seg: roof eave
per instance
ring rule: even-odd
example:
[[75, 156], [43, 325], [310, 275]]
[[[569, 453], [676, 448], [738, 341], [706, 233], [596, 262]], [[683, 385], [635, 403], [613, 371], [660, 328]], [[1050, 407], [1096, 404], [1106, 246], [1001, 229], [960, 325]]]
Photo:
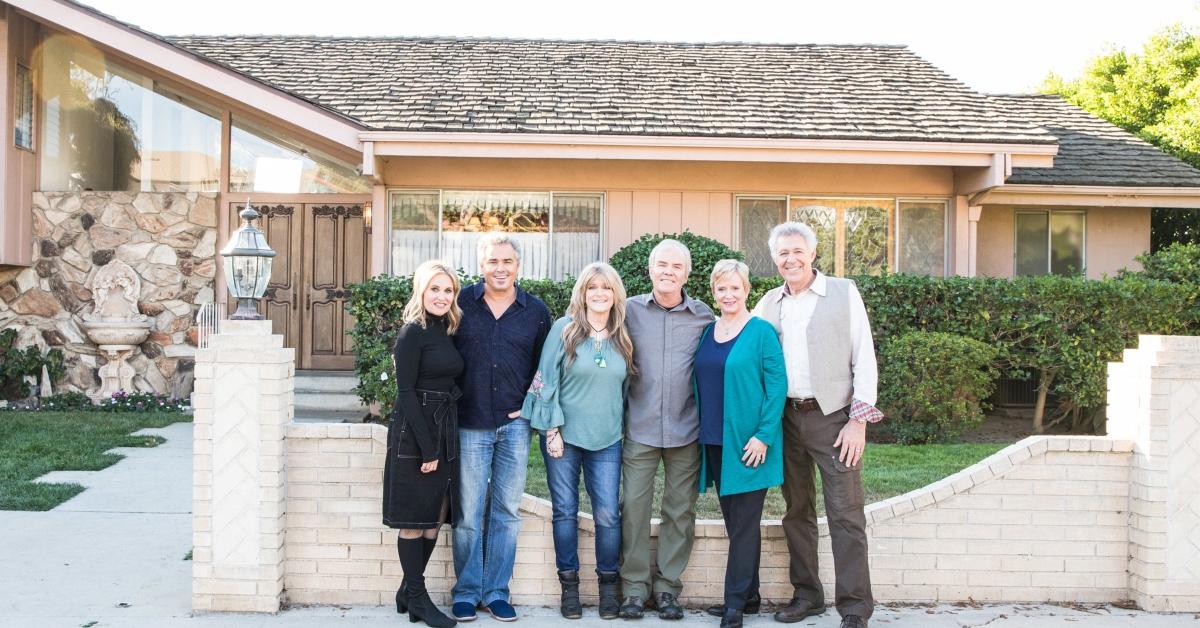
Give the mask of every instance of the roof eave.
[[1116, 207], [1145, 207], [1200, 208], [1200, 186], [1188, 187], [1159, 187], [1028, 184], [1007, 184], [987, 190], [971, 200], [974, 205], [1009, 205], [1093, 207], [1097, 206]]
[[1014, 167], [1050, 167], [1058, 150], [1057, 144], [1037, 143], [1008, 143], [806, 139], [573, 134], [383, 131], [367, 131], [358, 134], [359, 141], [373, 144], [373, 156], [577, 159], [724, 161], [916, 165], [972, 167], [992, 167], [996, 153], [1010, 155]]
[[364, 127], [341, 114], [313, 104], [301, 98], [170, 43], [150, 33], [123, 23], [87, 7], [61, 0], [6, 0], [9, 4], [33, 18], [94, 41], [104, 46], [135, 58], [179, 80], [216, 92], [261, 112], [292, 123], [330, 141], [357, 151], [363, 148], [357, 137]]

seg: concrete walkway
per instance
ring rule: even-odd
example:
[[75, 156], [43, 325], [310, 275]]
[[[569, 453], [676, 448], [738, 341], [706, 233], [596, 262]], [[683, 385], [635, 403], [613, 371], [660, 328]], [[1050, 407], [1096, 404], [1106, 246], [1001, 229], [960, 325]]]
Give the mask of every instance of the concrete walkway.
[[[183, 560], [191, 548], [191, 423], [182, 423], [138, 433], [157, 434], [168, 440], [158, 447], [119, 449], [127, 458], [119, 463], [99, 472], [54, 472], [38, 481], [79, 482], [89, 489], [48, 513], [0, 511], [0, 627], [25, 628], [252, 628], [383, 627], [409, 623], [389, 608], [296, 607], [276, 615], [202, 614], [193, 617], [190, 610], [190, 562]], [[880, 607], [870, 625], [891, 628], [957, 628], [986, 625], [990, 628], [1116, 627], [1169, 628], [1198, 625], [1200, 616], [1151, 614], [1108, 607], [1066, 607], [1046, 605], [1017, 605], [966, 607], [940, 606]], [[522, 619], [517, 625], [528, 628], [569, 625], [579, 628], [628, 625], [599, 620], [589, 607], [583, 620], [567, 622], [548, 608], [521, 608]], [[672, 626], [715, 628], [719, 620], [694, 611]], [[795, 625], [836, 628], [839, 622], [833, 613]], [[767, 615], [747, 619], [747, 626], [777, 626]], [[502, 625], [485, 617], [471, 625], [483, 628]], [[634, 625], [665, 625], [649, 617]]]

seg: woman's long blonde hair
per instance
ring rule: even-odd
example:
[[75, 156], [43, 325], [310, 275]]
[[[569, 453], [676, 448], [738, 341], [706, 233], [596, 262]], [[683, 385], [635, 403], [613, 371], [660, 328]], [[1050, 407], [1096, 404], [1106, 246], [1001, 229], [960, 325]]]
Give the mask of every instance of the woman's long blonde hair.
[[608, 285], [613, 291], [613, 304], [608, 316], [607, 328], [610, 342], [622, 356], [626, 364], [628, 375], [637, 373], [633, 362], [633, 344], [625, 326], [626, 304], [627, 295], [622, 281], [615, 269], [606, 263], [596, 262], [588, 265], [581, 272], [574, 285], [566, 314], [571, 319], [562, 332], [562, 337], [564, 348], [564, 366], [569, 367], [574, 361], [579, 344], [587, 338], [591, 331], [587, 318], [587, 286], [595, 279], [599, 279]]
[[452, 282], [453, 292], [450, 309], [446, 316], [448, 334], [454, 334], [461, 320], [461, 311], [457, 303], [457, 299], [460, 291], [460, 284], [456, 271], [445, 262], [440, 260], [431, 260], [421, 263], [414, 272], [412, 284], [412, 294], [403, 311], [403, 324], [416, 323], [422, 327], [426, 326], [427, 311], [424, 306], [423, 296], [433, 279], [442, 274], [448, 276]]

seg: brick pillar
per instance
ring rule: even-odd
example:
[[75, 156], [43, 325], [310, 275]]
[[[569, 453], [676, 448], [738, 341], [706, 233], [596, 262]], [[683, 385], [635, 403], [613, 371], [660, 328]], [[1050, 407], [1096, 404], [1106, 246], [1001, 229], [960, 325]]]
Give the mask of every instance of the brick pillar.
[[1129, 585], [1131, 597], [1144, 609], [1158, 611], [1200, 612], [1200, 337], [1164, 336], [1140, 336], [1138, 349], [1126, 350], [1123, 363], [1109, 364], [1109, 430], [1112, 437], [1134, 441], [1130, 494], [1130, 552]]
[[283, 336], [271, 334], [271, 321], [221, 321], [221, 332], [211, 337], [209, 347], [196, 352], [194, 407], [193, 602], [194, 610], [278, 612], [283, 592], [286, 481], [285, 476], [285, 426], [291, 422], [293, 405], [294, 349], [283, 348]]

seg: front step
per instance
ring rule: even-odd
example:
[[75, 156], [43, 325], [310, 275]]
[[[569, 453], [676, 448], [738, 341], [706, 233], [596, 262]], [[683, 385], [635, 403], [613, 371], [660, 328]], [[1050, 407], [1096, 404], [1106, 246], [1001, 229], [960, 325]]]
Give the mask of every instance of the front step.
[[294, 386], [294, 417], [297, 422], [359, 422], [369, 412], [353, 391], [359, 381], [352, 371], [313, 371], [297, 371]]

